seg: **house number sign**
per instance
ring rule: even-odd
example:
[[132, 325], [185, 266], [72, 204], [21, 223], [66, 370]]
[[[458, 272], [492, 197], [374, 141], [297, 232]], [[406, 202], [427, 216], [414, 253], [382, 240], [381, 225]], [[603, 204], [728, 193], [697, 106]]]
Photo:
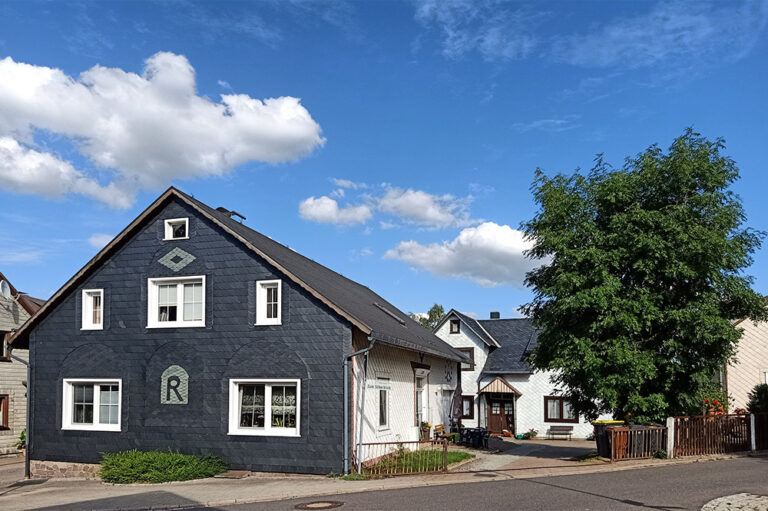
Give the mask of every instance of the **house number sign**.
[[184, 405], [188, 404], [189, 379], [188, 373], [180, 366], [176, 365], [172, 365], [163, 372], [161, 378], [161, 404], [174, 405]]

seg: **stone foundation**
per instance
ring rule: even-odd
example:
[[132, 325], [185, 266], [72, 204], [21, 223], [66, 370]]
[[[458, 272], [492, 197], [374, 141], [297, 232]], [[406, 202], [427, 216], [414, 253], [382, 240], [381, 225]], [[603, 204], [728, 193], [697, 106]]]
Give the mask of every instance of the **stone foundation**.
[[99, 479], [100, 465], [98, 464], [75, 463], [31, 460], [30, 465], [30, 469], [31, 477], [35, 479], [61, 478]]

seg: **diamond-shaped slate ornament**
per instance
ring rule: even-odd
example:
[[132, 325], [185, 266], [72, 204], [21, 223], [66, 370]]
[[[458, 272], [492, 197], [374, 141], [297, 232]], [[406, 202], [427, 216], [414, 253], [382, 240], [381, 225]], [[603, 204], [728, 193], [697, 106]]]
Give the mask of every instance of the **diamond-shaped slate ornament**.
[[167, 253], [166, 255], [159, 259], [159, 262], [168, 268], [175, 272], [178, 272], [196, 259], [196, 257], [177, 247]]

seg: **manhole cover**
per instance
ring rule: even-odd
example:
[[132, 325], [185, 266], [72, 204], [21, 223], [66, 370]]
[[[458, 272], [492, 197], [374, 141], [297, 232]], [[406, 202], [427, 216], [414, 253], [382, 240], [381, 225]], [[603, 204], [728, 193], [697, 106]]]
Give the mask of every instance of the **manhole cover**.
[[316, 501], [300, 504], [295, 506], [295, 509], [304, 510], [320, 510], [331, 509], [340, 507], [345, 503], [338, 501]]

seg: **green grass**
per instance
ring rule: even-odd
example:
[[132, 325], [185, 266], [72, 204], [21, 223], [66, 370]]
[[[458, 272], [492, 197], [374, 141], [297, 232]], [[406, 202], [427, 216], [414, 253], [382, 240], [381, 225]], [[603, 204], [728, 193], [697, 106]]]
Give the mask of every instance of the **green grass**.
[[[442, 467], [443, 457], [443, 452], [440, 450], [426, 450], [422, 451], [402, 452], [383, 458], [373, 465], [363, 469], [369, 473], [379, 474], [396, 473], [429, 472], [438, 470]], [[474, 458], [476, 455], [461, 451], [447, 451], [447, 464], [450, 465], [468, 459]]]
[[592, 451], [587, 454], [575, 457], [574, 459], [577, 461], [582, 462], [600, 461], [602, 458], [598, 453], [597, 451]]
[[342, 480], [349, 481], [356, 481], [365, 480], [368, 478], [363, 474], [358, 474], [357, 472], [353, 472], [351, 473], [341, 477]]
[[207, 455], [187, 455], [171, 452], [129, 450], [116, 453], [102, 453], [101, 476], [103, 481], [113, 483], [157, 483], [173, 481], [182, 481], [209, 477], [227, 471], [227, 465], [221, 458]]

